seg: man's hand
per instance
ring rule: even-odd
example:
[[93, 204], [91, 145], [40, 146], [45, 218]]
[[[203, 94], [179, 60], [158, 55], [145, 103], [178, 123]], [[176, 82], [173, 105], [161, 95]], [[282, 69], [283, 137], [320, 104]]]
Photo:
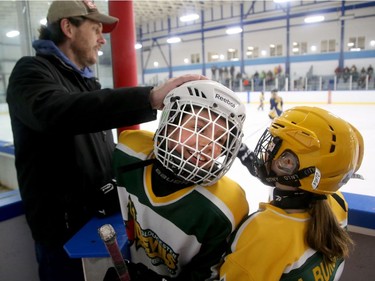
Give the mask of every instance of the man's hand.
[[168, 81], [163, 84], [152, 89], [150, 95], [150, 102], [153, 109], [157, 109], [159, 110], [163, 109], [164, 105], [163, 102], [165, 97], [170, 91], [186, 82], [197, 80], [208, 80], [208, 78], [202, 75], [196, 74], [187, 74], [178, 77], [169, 79]]

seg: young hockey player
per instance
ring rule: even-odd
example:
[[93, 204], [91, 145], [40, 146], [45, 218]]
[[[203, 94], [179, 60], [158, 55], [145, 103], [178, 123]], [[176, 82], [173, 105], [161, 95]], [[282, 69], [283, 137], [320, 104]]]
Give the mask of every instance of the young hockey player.
[[249, 216], [232, 237], [230, 250], [220, 271], [220, 281], [251, 281], [300, 280], [306, 281], [321, 280], [338, 280], [342, 272], [344, 260], [348, 255], [352, 241], [345, 229], [347, 222], [347, 204], [338, 189], [351, 178], [361, 165], [364, 146], [361, 134], [349, 123], [320, 108], [308, 107], [294, 107], [275, 119], [259, 140], [254, 152], [242, 148], [239, 158], [251, 173], [267, 185], [273, 186], [273, 200], [269, 203], [261, 203], [257, 212]]
[[274, 119], [276, 117], [280, 116], [283, 112], [283, 98], [278, 95], [278, 91], [277, 89], [273, 89], [271, 92], [270, 105], [270, 110], [269, 115], [270, 119]]
[[145, 131], [126, 131], [121, 134], [114, 158], [121, 208], [130, 245], [131, 259], [130, 266], [132, 277], [142, 280], [187, 280], [192, 281], [212, 280], [218, 277], [218, 266], [227, 245], [228, 238], [243, 218], [247, 216], [249, 209], [244, 191], [237, 183], [224, 176], [235, 159], [241, 143], [243, 122], [245, 118], [245, 108], [238, 97], [230, 90], [217, 82], [207, 80], [197, 83], [186, 83], [170, 92], [164, 100], [165, 105], [156, 134]]

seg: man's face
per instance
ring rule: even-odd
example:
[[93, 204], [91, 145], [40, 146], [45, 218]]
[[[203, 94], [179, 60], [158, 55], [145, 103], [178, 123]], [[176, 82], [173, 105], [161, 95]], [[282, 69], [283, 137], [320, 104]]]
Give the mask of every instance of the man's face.
[[72, 34], [70, 48], [71, 46], [72, 55], [71, 53], [72, 58], [69, 58], [81, 69], [90, 66], [96, 63], [98, 58], [98, 52], [106, 41], [103, 36], [102, 31], [102, 25], [101, 23], [86, 19], [79, 27], [74, 27]]

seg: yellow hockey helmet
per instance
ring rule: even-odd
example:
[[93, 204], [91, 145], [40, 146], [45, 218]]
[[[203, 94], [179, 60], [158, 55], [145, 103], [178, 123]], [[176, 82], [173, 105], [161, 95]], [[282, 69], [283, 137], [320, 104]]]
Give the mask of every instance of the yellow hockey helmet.
[[[288, 185], [295, 186], [307, 191], [320, 194], [328, 194], [336, 192], [339, 188], [347, 182], [360, 167], [363, 159], [364, 141], [358, 130], [349, 123], [327, 111], [323, 109], [315, 107], [300, 106], [285, 111], [281, 116], [274, 119], [270, 127], [261, 137], [255, 150], [257, 157], [257, 176], [266, 184], [273, 185], [277, 182]], [[290, 170], [287, 176], [275, 176], [270, 169], [273, 162], [284, 157], [295, 157], [295, 164], [290, 166], [295, 170]]]

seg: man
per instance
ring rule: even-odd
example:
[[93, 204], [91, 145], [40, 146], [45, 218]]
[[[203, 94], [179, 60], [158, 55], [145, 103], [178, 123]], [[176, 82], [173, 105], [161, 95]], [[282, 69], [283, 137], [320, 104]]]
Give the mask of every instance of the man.
[[112, 180], [112, 154], [114, 147], [113, 137], [110, 129], [155, 120], [156, 116], [156, 109], [162, 109], [164, 96], [171, 90], [187, 81], [206, 78], [199, 75], [187, 75], [172, 79], [157, 88], [143, 87], [112, 89], [102, 89], [89, 67], [97, 62], [98, 51], [105, 42], [102, 32], [112, 32], [119, 19], [100, 13], [91, 1], [55, 1], [50, 6], [47, 17], [48, 26], [41, 26], [39, 39], [32, 43], [37, 55], [33, 57], [23, 57], [16, 64], [10, 77], [7, 96], [14, 140], [16, 164], [19, 186], [27, 220], [35, 241], [40, 280], [83, 280], [83, 274], [80, 260], [69, 259], [62, 246], [96, 213], [107, 214], [117, 209], [112, 207], [118, 203], [116, 189]]

